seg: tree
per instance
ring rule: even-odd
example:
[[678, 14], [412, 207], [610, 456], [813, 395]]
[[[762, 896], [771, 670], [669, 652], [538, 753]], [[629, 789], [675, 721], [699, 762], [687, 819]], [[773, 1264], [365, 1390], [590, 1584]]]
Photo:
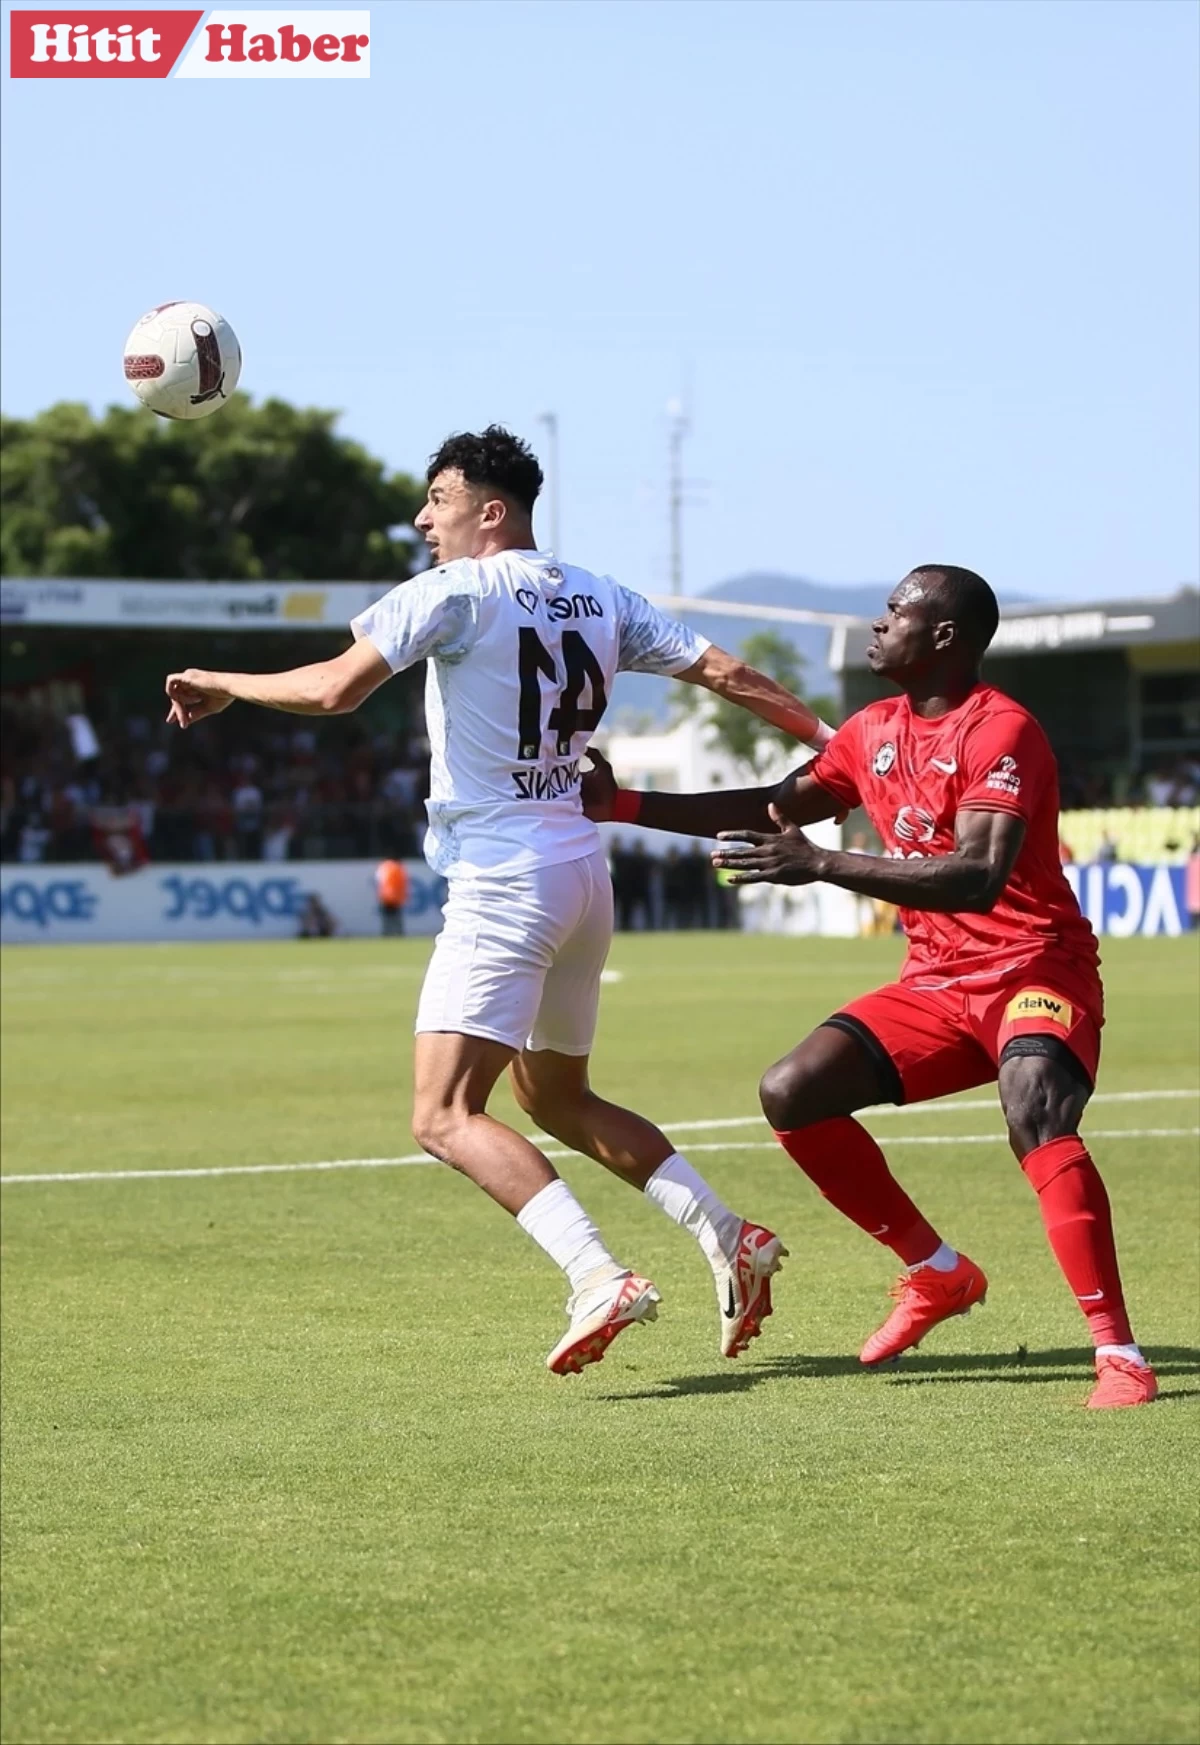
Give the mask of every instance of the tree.
[[[780, 747], [792, 755], [796, 749], [796, 740], [784, 730], [767, 724], [736, 705], [687, 686], [680, 694], [685, 707], [705, 708], [714, 739], [736, 762], [746, 767], [757, 780], [778, 757]], [[775, 632], [765, 631], [748, 637], [739, 650], [742, 659], [805, 700], [826, 722], [835, 723], [841, 714], [837, 703], [827, 696], [807, 696], [803, 686], [804, 655], [789, 639]]]
[[360, 445], [335, 433], [336, 413], [269, 400], [257, 407], [241, 393], [212, 418], [194, 422], [162, 421], [140, 409], [111, 407], [98, 419], [83, 405], [60, 403], [28, 420], [0, 419], [0, 560], [5, 575], [274, 580], [333, 579], [400, 581], [413, 571], [414, 542], [405, 532], [423, 499], [422, 487], [404, 474], [392, 474]]

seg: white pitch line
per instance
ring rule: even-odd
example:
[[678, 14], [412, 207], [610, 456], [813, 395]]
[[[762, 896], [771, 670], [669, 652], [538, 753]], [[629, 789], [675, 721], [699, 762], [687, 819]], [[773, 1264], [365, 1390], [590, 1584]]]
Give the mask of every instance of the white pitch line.
[[[189, 1169], [131, 1170], [0, 1175], [0, 1186], [229, 1177], [434, 1165], [436, 1160], [422, 1153], [389, 1158], [368, 1158], [294, 1163], [204, 1167]], [[897, 1135], [888, 1137], [888, 1145], [956, 1145], [1007, 1144], [1007, 1134], [996, 1133], [953, 1135]], [[1082, 1137], [1086, 1139], [1106, 1139], [1158, 1137], [1200, 1137], [1200, 1126], [1181, 1128], [1091, 1130]], [[689, 1153], [729, 1151], [728, 1143], [717, 1141], [689, 1145]], [[775, 1140], [736, 1144], [735, 1151], [780, 1149]], [[580, 1157], [575, 1152], [546, 1149], [543, 1154], [552, 1161], [569, 1161]]]
[[[906, 1145], [938, 1146], [1000, 1143], [1008, 1145], [1007, 1133], [932, 1135], [888, 1135], [886, 1141], [887, 1146]], [[1080, 1134], [1085, 1143], [1093, 1139], [1200, 1136], [1200, 1126], [1183, 1128], [1085, 1130]], [[778, 1141], [738, 1143], [734, 1148], [739, 1152], [754, 1149], [779, 1150]], [[688, 1146], [688, 1153], [729, 1150], [728, 1144], [707, 1142]]]
[[[961, 1111], [994, 1110], [998, 1108], [997, 1098], [992, 1097], [952, 1102], [941, 1100], [901, 1105], [890, 1104], [871, 1106], [859, 1111], [859, 1117], [919, 1114], [949, 1114]], [[1200, 1087], [1157, 1090], [1143, 1090], [1094, 1094], [1089, 1101], [1089, 1107], [1104, 1103], [1126, 1103], [1147, 1101], [1191, 1099], [1200, 1097]], [[684, 1121], [662, 1121], [657, 1124], [669, 1132], [703, 1131], [763, 1124], [764, 1117], [760, 1114], [742, 1117]]]

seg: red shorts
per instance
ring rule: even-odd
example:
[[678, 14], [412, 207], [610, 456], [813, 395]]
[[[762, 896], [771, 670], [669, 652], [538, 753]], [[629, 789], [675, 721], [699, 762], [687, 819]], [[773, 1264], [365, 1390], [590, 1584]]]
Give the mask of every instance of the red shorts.
[[1049, 954], [1006, 974], [940, 981], [930, 976], [885, 986], [847, 1005], [828, 1022], [857, 1036], [878, 1060], [898, 1104], [930, 1100], [996, 1080], [1001, 1052], [1013, 1039], [1028, 1036], [1050, 1038], [1065, 1046], [1092, 1087], [1096, 1078], [1103, 1021], [1103, 991], [1098, 977], [1083, 973], [1070, 961]]

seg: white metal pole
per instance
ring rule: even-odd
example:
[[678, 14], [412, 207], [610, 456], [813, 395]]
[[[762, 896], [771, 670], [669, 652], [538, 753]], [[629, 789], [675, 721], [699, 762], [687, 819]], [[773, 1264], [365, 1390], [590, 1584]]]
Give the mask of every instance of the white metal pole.
[[681, 462], [683, 440], [688, 430], [688, 420], [682, 402], [673, 398], [668, 404], [667, 410], [670, 421], [668, 435], [669, 453], [668, 501], [670, 537], [670, 593], [676, 596], [683, 594], [682, 510], [683, 506], [683, 486]]
[[538, 422], [547, 428], [547, 457], [549, 477], [548, 498], [549, 502], [550, 546], [556, 556], [562, 557], [560, 542], [560, 490], [558, 420], [557, 413], [547, 412], [539, 415]]

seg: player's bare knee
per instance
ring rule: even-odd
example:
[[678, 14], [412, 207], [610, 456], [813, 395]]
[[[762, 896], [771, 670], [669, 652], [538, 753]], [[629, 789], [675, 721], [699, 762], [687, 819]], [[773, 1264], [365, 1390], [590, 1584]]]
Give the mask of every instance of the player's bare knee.
[[545, 1087], [524, 1079], [514, 1074], [512, 1081], [514, 1097], [522, 1112], [542, 1131], [553, 1136], [558, 1136], [565, 1119], [561, 1097]]
[[454, 1139], [459, 1119], [458, 1113], [454, 1108], [440, 1105], [414, 1107], [411, 1123], [411, 1131], [416, 1144], [439, 1161], [451, 1162], [454, 1149]]
[[410, 1125], [412, 1137], [418, 1147], [432, 1156], [438, 1156], [437, 1146], [439, 1142], [438, 1125], [435, 1121], [414, 1109]]
[[571, 1110], [550, 1099], [536, 1099], [525, 1110], [534, 1124], [544, 1134], [570, 1144], [577, 1124]]
[[1022, 1159], [1032, 1150], [1059, 1134], [1052, 1130], [1056, 1125], [1053, 1105], [1045, 1087], [1034, 1081], [1023, 1083], [1002, 1101], [1011, 1146], [1018, 1159]]
[[1060, 1057], [1057, 1052], [1039, 1053], [1006, 1049], [1001, 1059], [999, 1090], [1012, 1150], [1020, 1161], [1038, 1147], [1076, 1132], [1090, 1094], [1090, 1085], [1081, 1069]]
[[544, 1105], [545, 1099], [536, 1084], [514, 1069], [509, 1076], [514, 1099], [518, 1106], [525, 1115], [536, 1121], [538, 1108]]
[[775, 1131], [784, 1132], [806, 1124], [811, 1117], [805, 1114], [806, 1075], [790, 1057], [776, 1063], [764, 1073], [759, 1086], [760, 1103], [765, 1117]]

